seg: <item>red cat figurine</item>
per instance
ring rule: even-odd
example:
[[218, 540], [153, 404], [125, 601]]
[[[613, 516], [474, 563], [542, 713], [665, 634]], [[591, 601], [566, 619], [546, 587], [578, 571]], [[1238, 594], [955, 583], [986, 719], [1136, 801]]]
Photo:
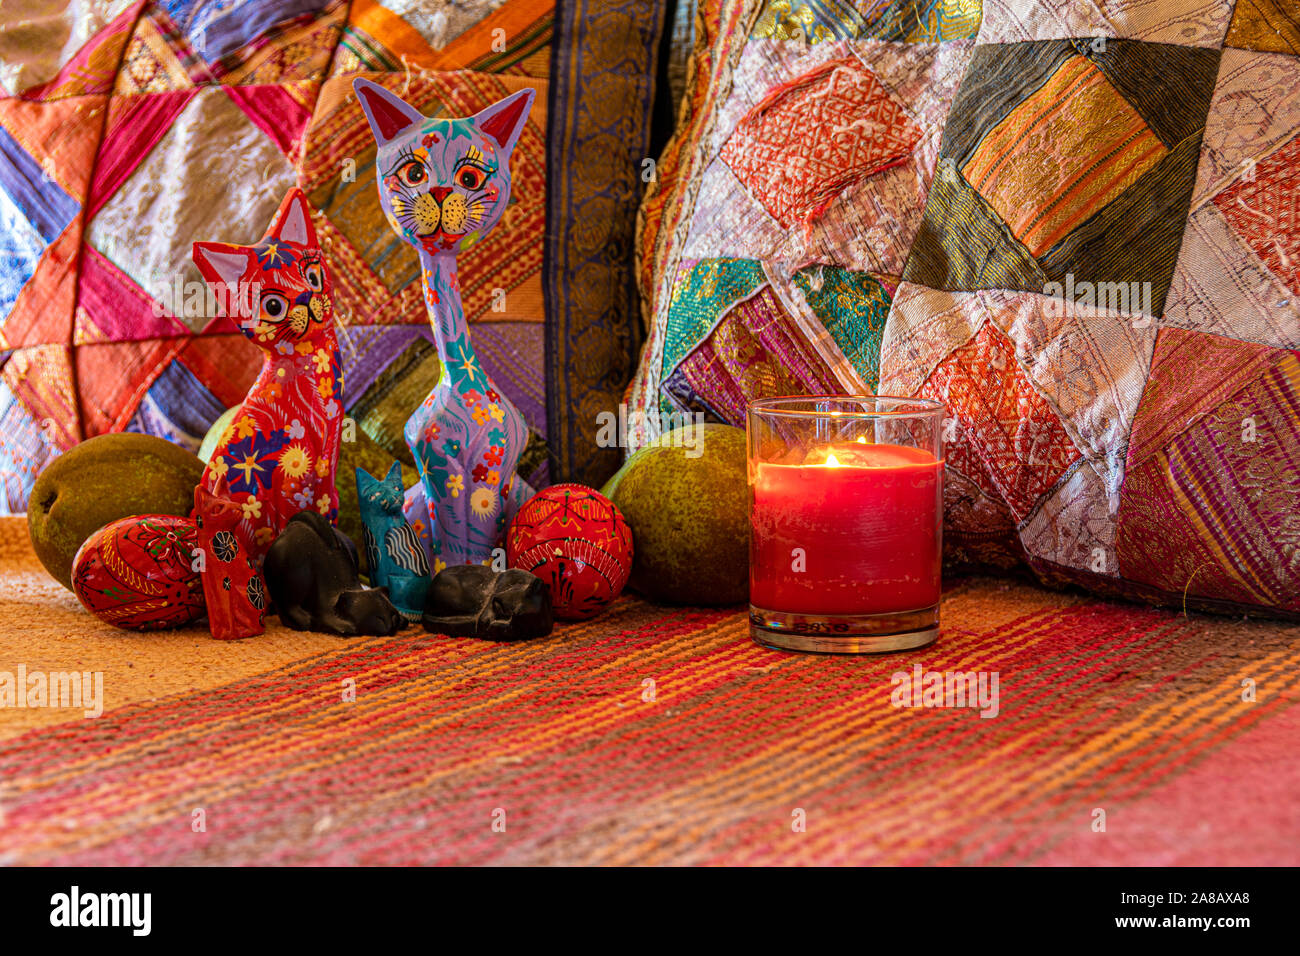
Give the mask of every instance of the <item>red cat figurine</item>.
[[200, 485], [194, 494], [194, 514], [197, 527], [197, 548], [202, 557], [200, 572], [210, 632], [214, 638], [224, 640], [239, 639], [263, 633], [267, 594], [265, 582], [254, 558], [250, 537], [243, 528], [242, 506], [230, 497], [224, 480], [218, 480], [216, 490], [210, 491]]
[[337, 518], [338, 496], [335, 484], [342, 418], [342, 367], [334, 324], [330, 279], [303, 192], [295, 186], [287, 194], [263, 239], [251, 248], [214, 242], [194, 242], [193, 258], [224, 311], [265, 354], [263, 367], [205, 470], [201, 485], [211, 491], [223, 477], [242, 512], [240, 529], [248, 535], [259, 568], [268, 547], [297, 512], [313, 509], [333, 523]]

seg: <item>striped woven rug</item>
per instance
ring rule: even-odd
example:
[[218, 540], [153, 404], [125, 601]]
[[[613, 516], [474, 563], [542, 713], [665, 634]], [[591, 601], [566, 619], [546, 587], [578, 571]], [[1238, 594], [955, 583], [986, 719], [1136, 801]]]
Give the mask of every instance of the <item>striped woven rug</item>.
[[[848, 659], [774, 653], [751, 644], [738, 610], [660, 607], [627, 597], [596, 621], [563, 627], [550, 639], [515, 646], [453, 640], [412, 630], [394, 639], [345, 640], [280, 630], [234, 645], [211, 641], [200, 629], [136, 637], [97, 624], [34, 564], [21, 522], [0, 523], [0, 672], [102, 671], [105, 711], [95, 719], [67, 709], [0, 708], [0, 856], [9, 864], [776, 864], [1300, 864], [1300, 627], [1197, 616], [1103, 602], [990, 579], [957, 580], [946, 592], [941, 643], [917, 653]], [[966, 707], [896, 707], [894, 674], [924, 671], [998, 674], [997, 716]]]

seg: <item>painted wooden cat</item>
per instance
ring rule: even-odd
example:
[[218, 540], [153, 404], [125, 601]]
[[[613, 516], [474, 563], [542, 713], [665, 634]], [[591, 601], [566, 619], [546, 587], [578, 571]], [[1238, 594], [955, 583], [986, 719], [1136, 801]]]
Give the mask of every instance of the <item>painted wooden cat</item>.
[[241, 505], [230, 497], [224, 479], [218, 479], [212, 491], [200, 484], [194, 491], [194, 517], [196, 522], [198, 548], [203, 555], [203, 565], [200, 570], [210, 633], [215, 638], [223, 640], [240, 639], [263, 633], [267, 599], [265, 581], [252, 554], [252, 540], [242, 529], [243, 517]]
[[515, 509], [532, 492], [514, 472], [528, 437], [525, 419], [487, 377], [475, 354], [461, 303], [456, 263], [458, 253], [481, 239], [502, 217], [511, 196], [510, 160], [536, 93], [523, 89], [465, 119], [430, 118], [378, 85], [358, 77], [353, 85], [378, 145], [376, 174], [382, 210], [394, 231], [416, 248], [422, 268], [423, 292], [441, 365], [441, 376], [428, 397], [405, 424], [404, 435], [420, 471], [422, 493], [407, 496], [406, 516], [431, 530], [431, 560], [435, 574], [445, 566], [489, 562]]
[[430, 580], [430, 571], [424, 546], [404, 515], [404, 493], [400, 462], [394, 462], [387, 475], [379, 480], [360, 467], [356, 469], [357, 492], [371, 586], [386, 587], [393, 605], [409, 620], [418, 620], [423, 613]]
[[295, 187], [288, 192], [261, 242], [248, 247], [215, 242], [194, 242], [193, 259], [232, 322], [265, 353], [263, 367], [206, 468], [201, 484], [212, 491], [223, 477], [243, 513], [243, 523], [258, 563], [295, 513], [312, 509], [332, 522], [337, 519], [338, 497], [335, 483], [342, 419], [342, 364], [335, 331], [330, 276], [318, 244], [305, 195]]
[[406, 626], [406, 620], [392, 604], [384, 587], [361, 587], [358, 577], [357, 556], [348, 539], [317, 511], [305, 510], [295, 515], [267, 552], [264, 567], [266, 585], [282, 623], [295, 630], [323, 631], [345, 636], [365, 635], [390, 636]]

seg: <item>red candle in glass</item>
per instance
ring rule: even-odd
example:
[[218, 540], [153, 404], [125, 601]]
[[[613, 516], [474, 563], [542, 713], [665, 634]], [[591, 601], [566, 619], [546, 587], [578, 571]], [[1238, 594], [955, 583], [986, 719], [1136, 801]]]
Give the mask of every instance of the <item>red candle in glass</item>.
[[933, 641], [938, 633], [943, 502], [942, 403], [885, 396], [770, 398], [752, 403], [749, 411], [750, 581], [751, 635], [762, 644], [789, 649], [857, 653], [920, 647]]
[[751, 507], [751, 603], [760, 607], [807, 614], [876, 614], [912, 611], [934, 605], [939, 599], [941, 560], [939, 530], [942, 518], [942, 462], [923, 449], [889, 444], [861, 444], [854, 448], [828, 446], [824, 463], [796, 465], [760, 462], [756, 466]]

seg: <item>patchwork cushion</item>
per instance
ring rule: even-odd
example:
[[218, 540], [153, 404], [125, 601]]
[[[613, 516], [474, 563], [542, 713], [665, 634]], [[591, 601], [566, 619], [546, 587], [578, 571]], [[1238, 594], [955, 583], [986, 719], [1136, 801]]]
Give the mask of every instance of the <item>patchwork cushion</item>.
[[[555, 475], [598, 483], [617, 466], [616, 452], [596, 446], [596, 417], [573, 415], [573, 407], [614, 407], [635, 363], [637, 305], [627, 264], [648, 130], [662, 3], [590, 2], [557, 13], [553, 0], [109, 0], [93, 4], [36, 0], [0, 7], [0, 511], [23, 511], [32, 482], [47, 461], [79, 440], [108, 431], [133, 430], [160, 435], [193, 449], [223, 409], [241, 400], [261, 364], [258, 350], [208, 311], [189, 252], [194, 239], [254, 242], [291, 184], [307, 191], [334, 276], [348, 415], [394, 457], [410, 460], [400, 429], [436, 377], [436, 356], [419, 287], [419, 262], [383, 219], [374, 189], [374, 140], [350, 89], [359, 73], [398, 91], [427, 114], [468, 115], [524, 86], [539, 91], [512, 165], [512, 208], [482, 244], [461, 260], [461, 293], [480, 359], [529, 422], [530, 442], [519, 470], [537, 485]], [[557, 161], [591, 140], [602, 144], [598, 169]], [[572, 225], [598, 202], [604, 242]], [[586, 269], [581, 303], [563, 293], [577, 265]], [[595, 337], [606, 344], [576, 363], [572, 354]]]
[[945, 551], [949, 564], [1030, 568], [1046, 581], [1179, 606], [1300, 616], [1300, 90], [1300, 7], [1283, 1], [1235, 5], [1229, 0], [1131, 0], [1099, 5], [1050, 0], [906, 0], [832, 5], [817, 0], [707, 0], [699, 5], [692, 77], [677, 134], [658, 163], [659, 176], [643, 204], [638, 273], [650, 328], [630, 395], [637, 444], [685, 411], [742, 425], [745, 400], [782, 394], [879, 392], [940, 399], [948, 406]]

